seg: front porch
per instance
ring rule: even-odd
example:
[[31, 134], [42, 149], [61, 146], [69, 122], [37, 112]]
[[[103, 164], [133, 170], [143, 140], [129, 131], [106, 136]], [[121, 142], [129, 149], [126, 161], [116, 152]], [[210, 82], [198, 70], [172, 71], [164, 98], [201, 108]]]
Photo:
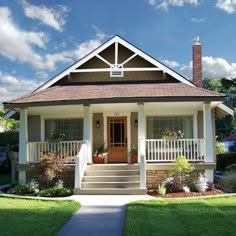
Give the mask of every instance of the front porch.
[[[214, 163], [213, 138], [213, 125], [214, 115], [211, 111], [211, 108], [214, 104], [200, 102], [184, 102], [166, 103], [144, 103], [114, 104], [73, 105], [63, 106], [46, 107], [22, 109], [20, 113], [21, 123], [20, 153], [19, 164], [21, 166], [28, 164], [40, 162], [40, 159], [47, 156], [53, 156], [60, 159], [65, 164], [74, 166], [75, 170], [75, 174], [74, 185], [76, 190], [82, 189], [84, 185], [83, 182], [84, 174], [89, 165], [93, 164], [92, 157], [95, 151], [97, 145], [107, 145], [110, 155], [106, 158], [104, 164], [115, 163], [131, 164], [130, 153], [133, 147], [136, 146], [138, 155], [139, 181], [139, 189], [146, 189], [147, 183], [147, 166], [162, 164], [171, 165], [179, 156], [184, 155], [192, 163], [197, 164]], [[169, 126], [173, 129], [178, 130], [182, 130], [185, 134], [184, 138], [170, 140], [161, 137], [163, 130]], [[26, 181], [26, 172], [21, 168], [19, 172], [19, 179], [22, 183]], [[50, 141], [52, 132], [54, 137], [62, 133], [64, 140], [56, 139]], [[212, 167], [204, 172], [210, 180], [212, 180]], [[75, 137], [82, 139], [73, 139]]]

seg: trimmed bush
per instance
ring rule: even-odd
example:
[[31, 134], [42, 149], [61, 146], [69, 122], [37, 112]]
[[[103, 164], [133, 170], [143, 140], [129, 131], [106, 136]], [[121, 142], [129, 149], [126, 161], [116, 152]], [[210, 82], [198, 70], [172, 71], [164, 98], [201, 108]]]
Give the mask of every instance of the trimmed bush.
[[166, 193], [174, 193], [183, 192], [184, 190], [183, 191], [183, 186], [180, 182], [180, 181], [176, 179], [174, 179], [170, 180], [171, 181], [165, 183], [166, 191]]
[[236, 164], [236, 153], [226, 153], [222, 154], [217, 154], [216, 167], [217, 171], [218, 170], [224, 171], [226, 167], [232, 164]]
[[9, 131], [1, 133], [0, 134], [0, 146], [5, 146], [9, 144], [10, 145], [14, 145], [19, 144], [19, 132], [17, 131]]
[[49, 188], [42, 190], [39, 192], [39, 196], [44, 197], [63, 197], [72, 195], [72, 191], [71, 189], [62, 187], [63, 188], [56, 187], [52, 187], [50, 188]]
[[234, 172], [229, 172], [225, 174], [223, 179], [221, 180], [220, 180], [219, 184], [227, 188], [234, 189], [236, 189], [236, 173]]

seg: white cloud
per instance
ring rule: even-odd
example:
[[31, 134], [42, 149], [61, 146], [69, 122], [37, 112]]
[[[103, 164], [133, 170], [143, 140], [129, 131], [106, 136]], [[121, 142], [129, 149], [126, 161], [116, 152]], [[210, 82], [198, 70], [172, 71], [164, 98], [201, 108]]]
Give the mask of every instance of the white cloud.
[[25, 15], [26, 16], [30, 18], [35, 20], [39, 20], [42, 24], [49, 26], [58, 31], [63, 31], [63, 27], [66, 23], [65, 19], [69, 10], [67, 6], [63, 5], [57, 5], [53, 8], [47, 7], [44, 5], [38, 5], [40, 6], [33, 5], [29, 3], [25, 0], [22, 0], [21, 2]]
[[33, 91], [43, 83], [36, 80], [30, 80], [17, 78], [10, 75], [2, 72], [1, 70], [0, 73], [0, 105], [1, 103], [1, 102], [16, 98], [17, 97], [30, 93]]
[[46, 44], [49, 40], [47, 36], [44, 32], [39, 32], [27, 31], [20, 29], [14, 22], [10, 10], [6, 7], [0, 7], [0, 55], [4, 56], [11, 60], [16, 60], [20, 62], [25, 62], [29, 63], [38, 70], [55, 70], [57, 63], [71, 63], [74, 61], [79, 59], [100, 45], [107, 36], [104, 33], [94, 26], [93, 27], [97, 35], [92, 39], [90, 39], [79, 44], [72, 50], [65, 50], [60, 52], [54, 53], [48, 53], [44, 55], [40, 54], [36, 51], [35, 46], [39, 49], [46, 49]]
[[201, 23], [206, 21], [206, 17], [198, 18], [193, 17], [192, 19], [191, 17], [191, 22], [196, 23]]
[[188, 4], [196, 6], [199, 4], [199, 0], [149, 0], [149, 4], [152, 6], [153, 6], [157, 9], [158, 9], [166, 11], [168, 10], [169, 6], [179, 7], [183, 7], [186, 4]]
[[37, 71], [35, 74], [38, 78], [43, 80], [48, 79], [49, 76], [48, 73], [47, 73], [44, 71]]
[[164, 59], [160, 61], [164, 62], [162, 63], [166, 65], [167, 65], [167, 66], [172, 68], [179, 67], [180, 66], [178, 62], [171, 60]]
[[[207, 56], [202, 58], [202, 64], [203, 74], [203, 78], [212, 79], [219, 79], [224, 77], [227, 78], [236, 78], [236, 63], [230, 63], [225, 60], [226, 59], [220, 58], [216, 58], [209, 56]], [[181, 71], [186, 77], [191, 78], [192, 78], [192, 60], [187, 66], [183, 66], [181, 69]]]
[[216, 7], [230, 14], [232, 14], [236, 12], [236, 0], [217, 0]]
[[0, 7], [0, 23], [1, 21], [0, 28], [0, 55], [4, 56], [11, 60], [17, 60], [21, 62], [28, 62], [34, 66], [35, 68], [39, 68], [44, 67], [43, 60], [41, 56], [34, 52], [33, 46], [37, 46], [39, 48], [43, 49], [46, 47], [45, 44], [49, 40], [44, 32], [38, 32], [26, 31], [19, 29], [13, 21], [12, 16], [10, 10], [6, 7]]

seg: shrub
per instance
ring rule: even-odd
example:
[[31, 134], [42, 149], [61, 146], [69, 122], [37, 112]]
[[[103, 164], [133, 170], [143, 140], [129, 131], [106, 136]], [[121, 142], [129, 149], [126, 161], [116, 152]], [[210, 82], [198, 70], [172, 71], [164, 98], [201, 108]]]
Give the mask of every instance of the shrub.
[[42, 190], [39, 192], [39, 196], [46, 197], [63, 197], [68, 196], [72, 194], [72, 189], [66, 188], [50, 187], [52, 188], [49, 188]]
[[158, 185], [157, 193], [161, 195], [165, 195], [166, 193], [166, 188], [164, 183], [162, 183]]
[[224, 176], [224, 178], [219, 181], [219, 184], [227, 188], [236, 189], [236, 173], [234, 172], [227, 172]]
[[172, 171], [172, 174], [177, 176], [179, 178], [181, 185], [182, 183], [185, 179], [185, 178], [189, 173], [193, 171], [194, 168], [191, 165], [188, 161], [185, 156], [180, 156], [176, 159], [174, 167]]
[[35, 195], [35, 193], [34, 189], [31, 188], [30, 185], [26, 184], [19, 184], [14, 187], [8, 190], [7, 193], [11, 194], [26, 195]]
[[19, 144], [19, 132], [17, 131], [9, 131], [1, 133], [0, 134], [0, 146], [4, 146], [9, 145], [7, 144], [14, 145]]
[[171, 181], [165, 183], [166, 191], [168, 193], [172, 193], [183, 192], [183, 186], [180, 182], [180, 181], [176, 179], [174, 179], [170, 180]]
[[58, 158], [49, 154], [48, 156], [41, 158], [41, 160], [39, 164], [35, 164], [31, 166], [31, 169], [32, 177], [38, 179], [39, 182], [41, 186], [53, 186], [55, 182], [60, 176], [67, 167], [64, 164], [63, 166], [63, 162]]
[[216, 169], [219, 170], [224, 171], [226, 167], [232, 164], [236, 164], [236, 153], [226, 153], [222, 154], [217, 154], [216, 165]]
[[226, 148], [224, 143], [218, 142], [216, 142], [216, 154], [223, 154], [228, 152]]
[[208, 188], [208, 182], [206, 177], [201, 174], [200, 174], [196, 182], [195, 183], [196, 190], [199, 192], [205, 192]]
[[207, 182], [208, 187], [207, 190], [208, 191], [213, 191], [211, 190], [215, 189], [215, 184], [212, 182]]

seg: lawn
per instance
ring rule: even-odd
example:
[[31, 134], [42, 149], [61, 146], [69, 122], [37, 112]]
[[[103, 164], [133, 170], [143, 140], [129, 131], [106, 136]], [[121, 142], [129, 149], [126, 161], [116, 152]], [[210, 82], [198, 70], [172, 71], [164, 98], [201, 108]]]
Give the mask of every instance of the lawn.
[[126, 217], [125, 231], [124, 235], [127, 236], [146, 236], [167, 236], [177, 235], [182, 236], [200, 236], [209, 236], [236, 235], [236, 196], [229, 197], [211, 198], [204, 199], [166, 200], [162, 200], [140, 201], [129, 204]]
[[70, 201], [49, 201], [21, 199], [16, 199], [0, 197], [0, 236], [10, 236], [14, 235], [19, 236], [23, 235], [40, 236], [53, 236], [78, 209], [79, 209], [80, 205], [78, 202]]
[[11, 182], [11, 175], [9, 174], [3, 174], [5, 175], [0, 175], [0, 185], [3, 184], [10, 184]]

